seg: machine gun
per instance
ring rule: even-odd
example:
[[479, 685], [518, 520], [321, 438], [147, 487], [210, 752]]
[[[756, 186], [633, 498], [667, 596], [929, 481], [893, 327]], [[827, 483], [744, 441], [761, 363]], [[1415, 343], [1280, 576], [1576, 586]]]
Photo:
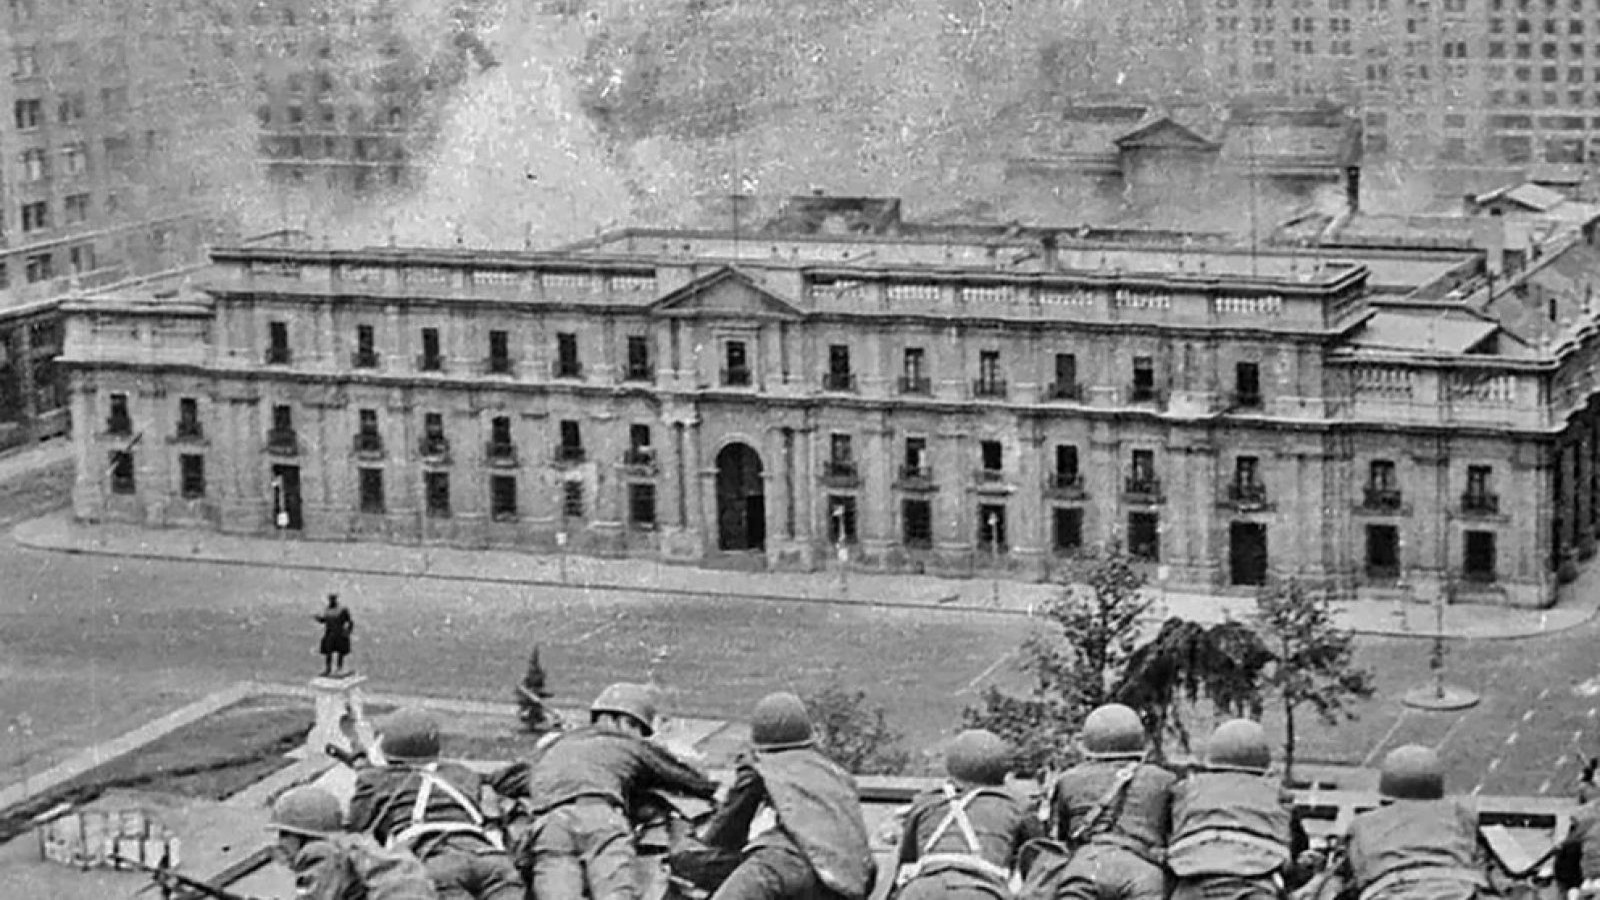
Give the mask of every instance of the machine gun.
[[201, 880], [176, 872], [165, 866], [152, 866], [137, 860], [114, 854], [111, 858], [118, 866], [126, 866], [151, 874], [153, 886], [159, 889], [164, 900], [177, 900], [196, 896], [212, 898], [216, 900], [254, 900], [246, 895], [234, 893]]

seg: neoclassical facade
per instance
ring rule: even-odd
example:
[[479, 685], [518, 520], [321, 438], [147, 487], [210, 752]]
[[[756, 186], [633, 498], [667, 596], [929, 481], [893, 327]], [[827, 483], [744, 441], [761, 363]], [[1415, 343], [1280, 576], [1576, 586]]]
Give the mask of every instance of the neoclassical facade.
[[[1592, 553], [1600, 496], [1594, 371], [1597, 330], [1580, 286], [1548, 285], [1553, 332], [1531, 340], [1494, 318], [1493, 304], [1525, 304], [1540, 262], [1513, 278], [1483, 279], [1481, 258], [1441, 268], [1458, 286], [1448, 301], [1373, 304], [1367, 265], [1346, 259], [1192, 250], [1174, 266], [1172, 251], [1042, 243], [970, 247], [873, 237], [750, 237], [633, 230], [551, 253], [245, 247], [215, 250], [206, 277], [175, 290], [78, 298], [69, 304], [65, 356], [78, 453], [77, 516], [323, 540], [377, 540], [645, 556], [792, 570], [848, 564], [882, 570], [1046, 578], [1081, 548], [1114, 540], [1143, 558], [1173, 590], [1249, 591], [1270, 577], [1299, 576], [1347, 593], [1535, 605], [1552, 603], [1560, 574]], [[1590, 252], [1590, 236], [1574, 235], [1542, 263]]]

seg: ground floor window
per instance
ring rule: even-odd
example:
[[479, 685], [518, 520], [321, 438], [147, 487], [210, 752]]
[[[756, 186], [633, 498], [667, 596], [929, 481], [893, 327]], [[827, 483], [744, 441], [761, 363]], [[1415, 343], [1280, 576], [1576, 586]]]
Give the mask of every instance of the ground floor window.
[[180, 459], [180, 468], [181, 494], [184, 499], [198, 499], [205, 496], [205, 485], [204, 456], [197, 454], [181, 454]]
[[1006, 525], [1006, 507], [1000, 504], [981, 504], [978, 509], [978, 544], [981, 551], [998, 555], [1007, 552]]
[[1232, 522], [1230, 526], [1230, 582], [1236, 586], [1258, 586], [1266, 584], [1268, 572], [1268, 555], [1267, 528], [1265, 524], [1249, 522]]
[[505, 475], [490, 476], [491, 517], [496, 520], [514, 520], [517, 516], [517, 488], [515, 476]]
[[563, 482], [563, 516], [567, 518], [581, 518], [584, 514], [584, 496], [583, 485], [581, 481], [570, 480]]
[[832, 542], [836, 544], [848, 544], [855, 543], [857, 539], [857, 526], [856, 497], [848, 495], [830, 495], [828, 499], [829, 523], [829, 532]]
[[1396, 580], [1400, 574], [1399, 536], [1397, 526], [1372, 524], [1366, 526], [1366, 569], [1368, 578], [1378, 580]]
[[132, 451], [113, 451], [110, 460], [111, 489], [114, 494], [132, 494], [136, 492], [134, 457]]
[[1058, 507], [1053, 510], [1053, 522], [1052, 545], [1056, 552], [1061, 553], [1074, 552], [1082, 548], [1083, 518], [1083, 509], [1076, 507]]
[[1151, 562], [1160, 561], [1160, 535], [1159, 514], [1151, 512], [1130, 512], [1128, 516], [1128, 553], [1132, 558]]
[[426, 472], [425, 477], [426, 509], [428, 515], [432, 517], [447, 517], [451, 515], [449, 472]]
[[907, 499], [902, 502], [902, 519], [903, 541], [907, 547], [926, 548], [933, 546], [931, 502], [923, 499]]
[[637, 529], [646, 530], [655, 529], [657, 522], [656, 499], [656, 485], [649, 483], [629, 484], [629, 522]]
[[1494, 532], [1482, 531], [1469, 531], [1464, 533], [1464, 576], [1468, 581], [1479, 582], [1493, 582], [1496, 578], [1496, 536]]
[[360, 512], [381, 514], [385, 511], [384, 474], [382, 469], [372, 468], [363, 468], [358, 470]]

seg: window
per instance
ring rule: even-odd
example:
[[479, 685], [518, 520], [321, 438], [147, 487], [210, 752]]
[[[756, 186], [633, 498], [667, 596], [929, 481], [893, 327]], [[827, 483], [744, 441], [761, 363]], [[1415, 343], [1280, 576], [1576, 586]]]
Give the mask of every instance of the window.
[[1128, 553], [1135, 559], [1156, 563], [1160, 558], [1160, 527], [1158, 514], [1150, 512], [1130, 512], [1128, 516]]
[[496, 416], [491, 419], [491, 445], [496, 448], [503, 447], [509, 448], [512, 444], [511, 419], [507, 416]]
[[1059, 444], [1055, 446], [1054, 469], [1052, 475], [1052, 486], [1063, 489], [1076, 488], [1080, 483], [1079, 458], [1078, 446], [1069, 444]]
[[1131, 465], [1129, 491], [1137, 493], [1148, 493], [1154, 491], [1156, 479], [1154, 464], [1154, 451], [1147, 449], [1136, 449], [1131, 452]]
[[920, 394], [925, 395], [930, 393], [931, 384], [925, 370], [925, 350], [919, 347], [911, 347], [904, 350], [902, 375], [900, 381], [901, 392], [907, 394]]
[[931, 501], [920, 499], [907, 499], [902, 502], [902, 524], [903, 542], [907, 547], [920, 548], [928, 548], [932, 546], [932, 524]]
[[64, 217], [66, 224], [74, 224], [81, 223], [87, 220], [89, 215], [90, 195], [86, 193], [67, 195], [64, 200]]
[[507, 331], [501, 330], [491, 330], [488, 335], [489, 347], [489, 355], [487, 363], [487, 371], [492, 374], [509, 374], [511, 370], [511, 363], [509, 353], [509, 335]]
[[574, 480], [563, 481], [563, 492], [562, 515], [567, 518], [581, 518], [584, 514], [584, 499], [583, 482]]
[[1056, 353], [1054, 359], [1054, 380], [1050, 388], [1050, 398], [1055, 399], [1079, 399], [1080, 393], [1077, 382], [1076, 358], [1074, 354], [1066, 353]]
[[25, 278], [28, 283], [36, 283], [49, 280], [54, 277], [53, 257], [48, 253], [28, 255], [25, 259]]
[[627, 360], [626, 379], [633, 381], [647, 381], [652, 378], [649, 347], [649, 338], [645, 335], [630, 335], [627, 339]]
[[354, 440], [356, 453], [373, 454], [382, 453], [382, 441], [379, 429], [378, 413], [376, 409], [359, 409], [358, 414], [358, 430]]
[[1057, 553], [1068, 553], [1077, 551], [1082, 548], [1083, 509], [1074, 507], [1056, 507], [1053, 512], [1052, 546]]
[[14, 107], [14, 120], [16, 128], [21, 131], [29, 131], [39, 127], [42, 120], [42, 102], [36, 99], [15, 100]]
[[424, 414], [424, 431], [421, 450], [424, 456], [440, 456], [448, 452], [448, 440], [445, 433], [442, 413], [430, 412]]
[[81, 244], [70, 247], [68, 251], [69, 264], [71, 271], [75, 274], [81, 274], [91, 271], [95, 268], [95, 256], [93, 244]]
[[652, 440], [651, 429], [648, 424], [636, 423], [630, 425], [629, 435], [630, 441], [629, 458], [627, 462], [634, 464], [646, 464], [651, 461], [652, 453]]
[[1003, 446], [1000, 441], [992, 440], [985, 440], [980, 442], [980, 453], [982, 469], [986, 472], [997, 473], [1003, 470]]
[[857, 541], [856, 518], [856, 498], [848, 495], [829, 495], [828, 500], [829, 522], [829, 535], [834, 544], [852, 544]]
[[902, 477], [910, 479], [925, 479], [930, 477], [931, 473], [927, 464], [927, 438], [918, 436], [906, 438], [904, 446], [904, 459]]
[[75, 177], [85, 175], [88, 169], [88, 159], [86, 148], [81, 144], [73, 144], [65, 147], [61, 150], [63, 175], [67, 177]]
[[439, 332], [437, 328], [430, 327], [421, 329], [422, 353], [418, 368], [423, 371], [441, 371], [443, 367], [443, 362], [440, 352]]
[[1235, 404], [1246, 409], [1260, 407], [1262, 403], [1259, 364], [1254, 362], [1238, 362], [1235, 367]]
[[1372, 460], [1369, 466], [1369, 481], [1365, 489], [1365, 506], [1373, 509], [1392, 510], [1400, 508], [1401, 494], [1398, 486], [1395, 463], [1388, 460]]
[[289, 347], [288, 330], [288, 323], [280, 321], [271, 321], [269, 325], [269, 344], [267, 358], [267, 362], [283, 364], [290, 361], [291, 352]]
[[426, 512], [429, 517], [449, 517], [451, 513], [449, 473], [445, 472], [429, 471], [424, 474], [426, 499]]
[[24, 182], [32, 183], [42, 181], [47, 178], [48, 172], [46, 150], [33, 148], [24, 151], [22, 155], [22, 178]]
[[63, 94], [58, 100], [58, 119], [61, 124], [69, 124], [82, 120], [85, 116], [85, 105], [84, 96], [80, 91]]
[[981, 504], [978, 510], [978, 547], [982, 551], [997, 555], [1007, 553], [1006, 528], [1006, 507], [1000, 504]]
[[359, 490], [359, 506], [361, 513], [380, 514], [385, 511], [384, 486], [384, 474], [382, 469], [374, 468], [362, 468], [358, 470]]
[[198, 412], [198, 403], [196, 399], [187, 397], [179, 399], [179, 412], [176, 430], [177, 437], [181, 439], [200, 439], [203, 435]]
[[744, 341], [727, 341], [725, 345], [725, 368], [723, 373], [722, 384], [729, 386], [748, 386], [751, 382], [751, 373], [748, 366], [747, 349]]
[[832, 433], [830, 437], [830, 451], [826, 474], [837, 477], [850, 477], [855, 475], [855, 463], [853, 459], [852, 435], [844, 433]]
[[109, 396], [110, 408], [107, 423], [106, 431], [108, 435], [117, 435], [126, 436], [132, 434], [132, 425], [128, 407], [128, 396], [123, 393], [114, 393]]
[[829, 356], [828, 371], [825, 378], [824, 389], [836, 391], [848, 391], [854, 389], [854, 379], [851, 373], [850, 352], [848, 345], [840, 345], [836, 344], [829, 347]]
[[580, 423], [574, 420], [562, 420], [559, 425], [560, 441], [558, 452], [558, 459], [565, 461], [578, 461], [583, 459], [584, 455], [581, 438]]
[[1472, 465], [1467, 467], [1467, 488], [1462, 500], [1463, 510], [1467, 512], [1498, 513], [1498, 497], [1491, 492], [1492, 467], [1483, 465]]
[[352, 360], [353, 366], [357, 368], [375, 368], [377, 364], [377, 355], [375, 351], [375, 328], [371, 325], [357, 325], [357, 347]]
[[1496, 541], [1494, 532], [1484, 531], [1466, 531], [1464, 535], [1463, 574], [1466, 580], [1473, 582], [1493, 582], [1496, 578]]
[[1133, 402], [1150, 402], [1156, 399], [1155, 377], [1153, 357], [1134, 357], [1133, 366], [1133, 375], [1132, 398]]
[[1000, 397], [1005, 395], [1005, 382], [1000, 369], [1000, 355], [998, 351], [984, 350], [979, 353], [979, 373], [974, 392], [977, 397]]
[[628, 498], [629, 521], [632, 527], [641, 530], [653, 530], [657, 524], [656, 501], [656, 488], [654, 484], [646, 483], [634, 483], [629, 485]]
[[293, 435], [292, 407], [286, 405], [274, 405], [272, 413], [272, 431], [281, 435]]
[[1398, 527], [1390, 525], [1367, 525], [1366, 530], [1366, 566], [1368, 579], [1391, 580], [1397, 578], [1400, 573]]
[[564, 332], [557, 335], [558, 355], [555, 373], [557, 377], [574, 378], [581, 376], [581, 366], [578, 354], [577, 334]]
[[179, 459], [180, 463], [180, 494], [185, 499], [199, 499], [205, 496], [204, 456], [197, 454], [182, 454]]
[[1241, 486], [1256, 485], [1260, 483], [1259, 468], [1259, 458], [1254, 456], [1237, 456], [1235, 462], [1234, 484]]
[[517, 496], [516, 477], [509, 475], [492, 475], [490, 479], [490, 494], [491, 516], [496, 521], [514, 520], [517, 516]]
[[21, 210], [22, 229], [24, 233], [33, 232], [49, 228], [49, 210], [47, 201], [36, 201], [23, 204]]
[[112, 492], [116, 494], [134, 494], [136, 490], [134, 456], [132, 450], [120, 450], [111, 452], [110, 467]]

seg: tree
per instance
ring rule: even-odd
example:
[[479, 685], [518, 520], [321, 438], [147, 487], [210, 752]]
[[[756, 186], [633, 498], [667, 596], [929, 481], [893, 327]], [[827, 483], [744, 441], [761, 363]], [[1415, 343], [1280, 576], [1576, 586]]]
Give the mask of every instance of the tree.
[[1226, 622], [1208, 627], [1176, 617], [1168, 619], [1154, 638], [1136, 648], [1125, 666], [1122, 678], [1112, 698], [1139, 711], [1157, 749], [1166, 735], [1174, 736], [1185, 751], [1190, 750], [1190, 734], [1182, 715], [1182, 703], [1194, 704], [1204, 697], [1224, 716], [1259, 718], [1263, 704], [1262, 684], [1264, 671], [1274, 657], [1259, 635], [1242, 623]]
[[801, 697], [811, 716], [816, 748], [848, 771], [856, 774], [889, 775], [904, 774], [912, 755], [903, 747], [903, 735], [888, 724], [886, 709], [882, 705], [869, 708], [865, 691], [850, 691], [834, 678], [819, 689]]
[[559, 727], [556, 715], [544, 702], [553, 695], [547, 690], [547, 675], [541, 663], [539, 647], [535, 646], [531, 653], [525, 674], [515, 690], [515, 695], [519, 709], [519, 718], [525, 731], [532, 733], [543, 733]]
[[1353, 665], [1353, 633], [1335, 627], [1331, 604], [1326, 596], [1314, 596], [1293, 579], [1270, 585], [1257, 596], [1257, 626], [1275, 658], [1266, 675], [1265, 686], [1279, 697], [1285, 717], [1284, 784], [1291, 784], [1296, 738], [1296, 709], [1310, 705], [1324, 723], [1334, 725], [1342, 718], [1353, 720], [1357, 714], [1346, 703], [1370, 697], [1374, 690], [1371, 672]]

